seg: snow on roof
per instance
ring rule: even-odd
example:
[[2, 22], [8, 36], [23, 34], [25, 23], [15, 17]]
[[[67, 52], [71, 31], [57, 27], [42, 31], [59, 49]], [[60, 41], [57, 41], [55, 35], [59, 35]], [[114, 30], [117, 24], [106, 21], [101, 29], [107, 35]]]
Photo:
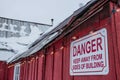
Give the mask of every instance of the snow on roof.
[[0, 17], [0, 60], [2, 61], [6, 61], [16, 56], [17, 55], [21, 54], [28, 50], [29, 46], [39, 38], [39, 37], [43, 35], [44, 32], [45, 34], [45, 31], [49, 29], [52, 25], [37, 23], [30, 22], [17, 20], [11, 19]]
[[[60, 34], [60, 32], [56, 32], [52, 34], [49, 34], [54, 29], [54, 27], [49, 28], [49, 30], [46, 31], [45, 33], [43, 33], [43, 35], [39, 37], [36, 41], [36, 42], [33, 43], [31, 46], [29, 46], [29, 49], [24, 52], [20, 54], [18, 54], [14, 56], [8, 60], [7, 60], [7, 62], [11, 62], [12, 61], [12, 62], [15, 61], [23, 57], [25, 57], [30, 55], [40, 50], [40, 49], [43, 48], [48, 43], [53, 40], [56, 37]], [[49, 35], [48, 35], [49, 34]], [[34, 45], [34, 46], [33, 46]]]
[[47, 30], [47, 31], [42, 34], [43, 35], [39, 37], [34, 43], [30, 45], [28, 50], [21, 54], [18, 54], [8, 60], [7, 62], [13, 62], [21, 58], [26, 57], [32, 54], [33, 54], [41, 49], [51, 41], [54, 39], [64, 31], [62, 30], [63, 28], [64, 27], [69, 23], [74, 16], [77, 16], [83, 14], [85, 11], [86, 10], [94, 3], [99, 0], [91, 0], [91, 1], [87, 3], [87, 4], [76, 11], [69, 17], [61, 23], [56, 27], [52, 27]]

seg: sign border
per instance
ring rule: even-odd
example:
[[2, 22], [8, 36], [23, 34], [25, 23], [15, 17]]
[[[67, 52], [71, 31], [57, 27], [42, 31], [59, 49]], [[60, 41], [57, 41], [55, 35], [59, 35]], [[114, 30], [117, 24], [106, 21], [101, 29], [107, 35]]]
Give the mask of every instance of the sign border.
[[[103, 28], [97, 31], [92, 34], [89, 34], [76, 40], [71, 42], [70, 49], [70, 75], [107, 75], [109, 73], [109, 69], [108, 58], [108, 48], [107, 50], [108, 46], [107, 43], [108, 45], [107, 36], [107, 32], [106, 28]], [[105, 55], [104, 53], [105, 57], [105, 65], [102, 70], [96, 71], [92, 71], [78, 72], [73, 72], [72, 67], [72, 61], [71, 57], [72, 59], [71, 46], [77, 42], [82, 41], [84, 39], [86, 39], [96, 35], [98, 35], [99, 34], [104, 37], [104, 43], [105, 47], [104, 45], [105, 51]], [[104, 34], [103, 34], [100, 32], [104, 32]]]

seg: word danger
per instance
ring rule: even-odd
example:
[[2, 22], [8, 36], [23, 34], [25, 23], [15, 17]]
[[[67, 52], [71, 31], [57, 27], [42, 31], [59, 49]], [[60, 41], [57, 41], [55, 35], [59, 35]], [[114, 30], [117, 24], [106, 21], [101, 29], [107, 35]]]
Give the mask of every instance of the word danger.
[[108, 74], [109, 70], [108, 59], [108, 52], [107, 35], [107, 31], [104, 27], [103, 29], [97, 31], [92, 34], [89, 34], [76, 40], [72, 42], [71, 41], [70, 52], [70, 75], [103, 75]]
[[103, 38], [99, 37], [95, 39], [93, 39], [91, 40], [80, 44], [76, 45], [73, 46], [73, 57], [81, 55], [86, 54], [92, 53], [98, 51], [103, 50], [102, 45], [102, 39]]

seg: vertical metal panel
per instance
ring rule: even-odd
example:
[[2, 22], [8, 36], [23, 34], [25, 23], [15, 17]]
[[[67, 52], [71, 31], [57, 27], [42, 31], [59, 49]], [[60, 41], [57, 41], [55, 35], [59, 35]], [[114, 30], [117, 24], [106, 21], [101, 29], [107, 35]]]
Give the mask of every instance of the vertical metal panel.
[[32, 63], [30, 58], [29, 65], [28, 76], [28, 80], [31, 80], [32, 70]]
[[38, 68], [38, 56], [36, 54], [35, 60], [35, 64], [34, 64], [35, 66], [34, 71], [35, 69], [34, 74], [34, 80], [37, 80]]
[[70, 64], [70, 44], [71, 36], [70, 35], [66, 37], [64, 41], [64, 46], [65, 44], [63, 51], [64, 49], [63, 54], [63, 80], [73, 80], [73, 76], [70, 76], [69, 72]]
[[52, 69], [54, 69], [54, 65], [53, 60], [54, 60], [53, 55], [53, 46], [49, 46], [52, 47], [47, 50], [46, 59], [45, 72], [45, 80], [53, 80], [53, 74], [54, 70]]
[[37, 75], [37, 80], [43, 80], [44, 76], [44, 70], [43, 72], [45, 65], [44, 67], [44, 63], [45, 59], [44, 61], [45, 57], [41, 51], [41, 54], [38, 59], [38, 69], [37, 67], [38, 71], [36, 75]]
[[7, 80], [13, 80], [14, 72], [14, 68], [13, 64], [9, 65], [8, 64], [7, 76]]
[[23, 80], [24, 70], [24, 64], [22, 62], [20, 65], [20, 75], [19, 80]]
[[25, 76], [25, 80], [28, 80], [29, 70], [29, 62], [27, 58], [26, 60], [26, 65]]
[[62, 80], [62, 49], [60, 49], [62, 46], [62, 42], [61, 41], [57, 41], [55, 44], [55, 48], [54, 59], [54, 70], [53, 74], [54, 72], [53, 80]]
[[[29, 63], [25, 59], [23, 63], [24, 63], [24, 75], [23, 75], [23, 80], [27, 80], [27, 64]], [[26, 58], [25, 58], [26, 59]]]
[[[109, 57], [109, 74], [103, 77], [105, 79], [109, 79], [110, 80], [114, 79], [114, 80], [118, 80], [116, 79], [116, 69], [114, 64], [115, 64], [115, 54], [114, 54], [115, 53], [113, 48], [113, 42], [115, 42], [113, 41], [113, 37], [112, 34], [113, 34], [111, 29], [112, 29], [111, 27], [112, 27], [111, 24], [113, 22], [111, 16], [112, 16], [112, 11], [110, 10], [110, 5], [109, 5], [109, 7], [107, 7], [108, 9], [104, 9], [103, 12], [101, 12], [100, 14], [103, 14], [103, 13], [105, 14], [108, 13], [109, 16], [103, 19], [100, 18], [100, 25], [99, 28], [105, 27], [107, 29], [107, 34], [108, 34], [108, 57]], [[106, 11], [109, 10], [109, 13]], [[110, 3], [109, 3], [110, 4]], [[100, 16], [101, 17], [101, 16]]]
[[6, 72], [5, 74], [6, 70], [6, 62], [4, 62], [0, 61], [0, 80], [4, 80], [6, 76]]
[[116, 61], [117, 74], [118, 75], [117, 79], [120, 80], [119, 73], [120, 75], [120, 11], [119, 10], [120, 8], [116, 9], [119, 11], [115, 13], [115, 17], [116, 31], [116, 42], [117, 40], [116, 49], [118, 50], [118, 54], [117, 52], [116, 54], [117, 63]]
[[116, 70], [116, 76], [117, 80], [120, 80], [120, 75], [119, 77], [120, 71], [120, 21], [119, 23], [120, 19], [120, 10], [119, 12], [120, 8], [118, 6], [112, 3], [111, 4], [110, 9], [111, 7], [111, 13], [114, 9], [116, 12], [111, 14], [113, 15], [111, 17], [112, 23], [111, 22], [112, 27], [111, 25], [112, 29], [111, 28], [113, 42], [112, 42], [113, 44], [112, 49], [113, 47], [115, 60], [114, 63], [115, 67], [114, 67]]
[[34, 76], [34, 58], [32, 58], [31, 61], [32, 68], [31, 71], [31, 80], [33, 80]]

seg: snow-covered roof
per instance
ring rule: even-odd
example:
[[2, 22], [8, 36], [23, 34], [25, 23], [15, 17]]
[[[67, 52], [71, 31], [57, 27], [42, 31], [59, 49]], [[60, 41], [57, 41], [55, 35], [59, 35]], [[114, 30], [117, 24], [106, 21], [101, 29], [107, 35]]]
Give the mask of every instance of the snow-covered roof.
[[17, 55], [21, 54], [28, 50], [28, 49], [32, 43], [33, 43], [41, 36], [45, 33], [45, 31], [49, 29], [52, 25], [38, 23], [32, 22], [23, 21], [19, 20], [12, 19], [0, 17], [0, 60], [2, 61], [6, 61], [12, 58]]
[[18, 54], [9, 59], [8, 62], [12, 62], [18, 60], [18, 59], [26, 57], [32, 54], [33, 54], [41, 49], [50, 42], [61, 34], [64, 30], [65, 26], [68, 26], [66, 25], [70, 23], [69, 22], [73, 19], [71, 18], [84, 14], [86, 10], [88, 10], [89, 7], [93, 5], [91, 4], [93, 4], [97, 1], [99, 0], [91, 0], [91, 1], [87, 3], [87, 4], [76, 11], [69, 17], [62, 22], [56, 27], [52, 27], [47, 30], [47, 31], [42, 34], [43, 35], [39, 37], [34, 43], [29, 46], [29, 49], [21, 54]]

